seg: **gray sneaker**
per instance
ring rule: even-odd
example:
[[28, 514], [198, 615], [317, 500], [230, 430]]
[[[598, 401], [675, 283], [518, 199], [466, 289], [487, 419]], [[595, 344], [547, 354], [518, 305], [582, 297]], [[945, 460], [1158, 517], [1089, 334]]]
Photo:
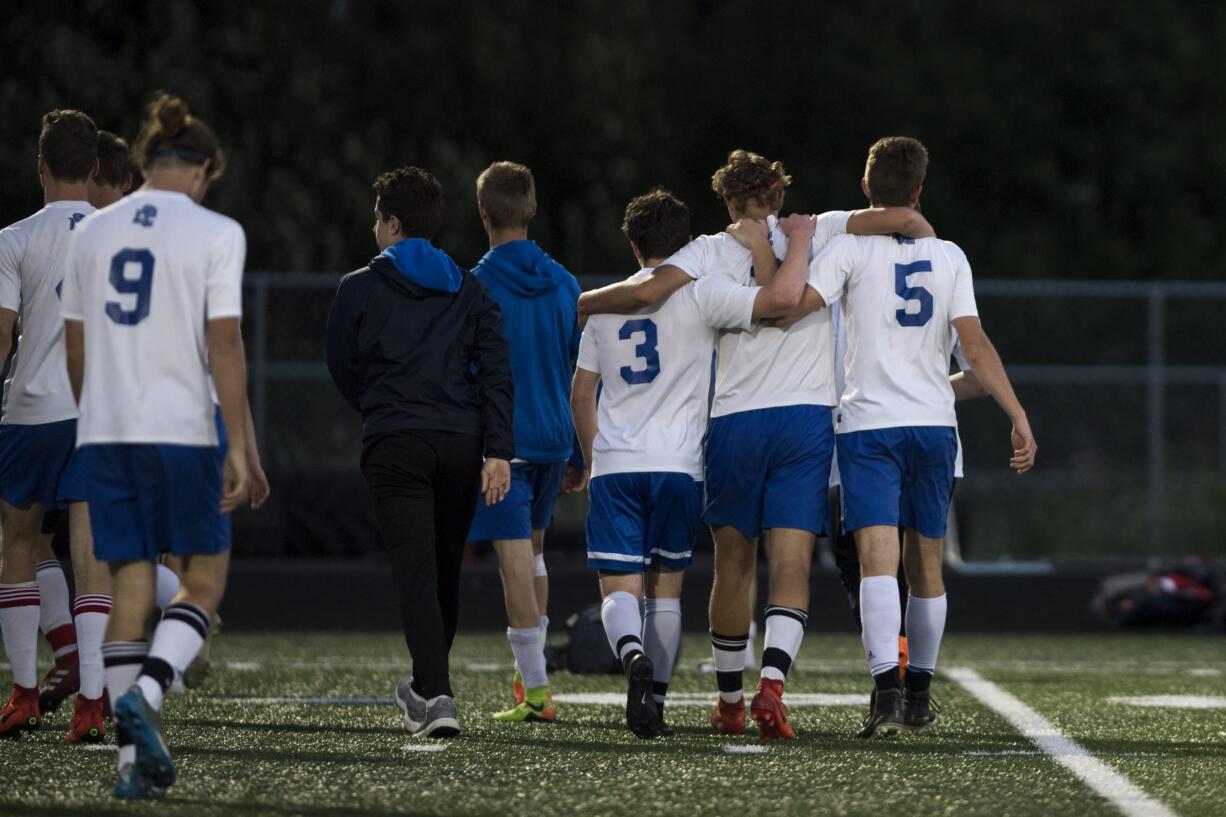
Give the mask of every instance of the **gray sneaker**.
[[413, 733], [414, 737], [450, 738], [459, 734], [460, 730], [456, 706], [453, 697], [445, 695], [441, 695], [427, 701], [425, 718], [420, 728]]
[[411, 688], [412, 675], [405, 675], [397, 681], [394, 691], [394, 701], [404, 715], [404, 724], [407, 731], [414, 734], [420, 729], [427, 716], [427, 701]]

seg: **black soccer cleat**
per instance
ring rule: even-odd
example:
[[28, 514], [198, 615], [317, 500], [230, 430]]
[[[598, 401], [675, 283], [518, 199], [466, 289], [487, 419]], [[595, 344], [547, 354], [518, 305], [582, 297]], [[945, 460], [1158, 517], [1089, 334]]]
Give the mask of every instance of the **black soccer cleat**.
[[649, 739], [660, 735], [660, 714], [654, 699], [653, 676], [654, 669], [651, 661], [645, 654], [639, 653], [630, 660], [626, 668], [626, 673], [629, 684], [627, 699], [626, 718], [629, 729], [639, 738]]
[[657, 703], [659, 719], [659, 727], [658, 734], [662, 737], [672, 737], [675, 733], [674, 728], [665, 721], [664, 714], [664, 709], [665, 703], [662, 701]]
[[940, 709], [933, 703], [929, 690], [917, 691], [908, 688], [903, 691], [903, 718], [904, 726], [907, 731], [917, 733], [921, 732], [935, 721]]
[[874, 689], [870, 701], [870, 711], [864, 722], [864, 726], [858, 734], [859, 738], [884, 738], [896, 735], [904, 729], [901, 690], [895, 688], [883, 690]]

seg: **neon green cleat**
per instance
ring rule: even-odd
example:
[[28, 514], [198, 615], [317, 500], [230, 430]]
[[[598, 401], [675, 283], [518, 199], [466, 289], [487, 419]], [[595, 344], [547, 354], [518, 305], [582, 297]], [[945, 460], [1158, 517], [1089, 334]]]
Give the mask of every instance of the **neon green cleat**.
[[493, 714], [493, 720], [500, 722], [552, 722], [556, 716], [556, 712], [549, 686], [534, 688], [525, 689], [524, 701], [511, 709]]

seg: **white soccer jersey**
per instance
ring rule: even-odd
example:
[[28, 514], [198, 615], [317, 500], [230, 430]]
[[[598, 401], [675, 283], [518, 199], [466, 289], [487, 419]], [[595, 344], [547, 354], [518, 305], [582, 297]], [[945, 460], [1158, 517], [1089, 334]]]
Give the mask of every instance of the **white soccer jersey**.
[[162, 443], [207, 446], [218, 445], [211, 389], [206, 330], [207, 320], [241, 316], [241, 285], [245, 253], [245, 234], [235, 221], [198, 205], [185, 195], [168, 191], [142, 190], [93, 215], [78, 226], [71, 251], [71, 265], [63, 288], [62, 317], [84, 322], [86, 360], [77, 443]]
[[860, 237], [848, 235], [835, 238], [813, 262], [810, 269], [818, 291], [829, 305], [842, 299], [848, 346], [844, 363], [846, 386], [839, 405], [837, 431], [841, 433], [882, 428], [914, 426], [956, 426], [953, 392], [948, 380], [949, 362], [952, 350], [951, 323], [956, 318], [977, 315], [970, 267], [963, 252], [953, 243], [934, 238], [916, 239], [881, 236]]
[[95, 210], [84, 201], [60, 201], [49, 204], [35, 214], [0, 231], [0, 307], [19, 313], [20, 337], [9, 378], [5, 385], [3, 422], [7, 424], [30, 425], [58, 422], [77, 417], [77, 412], [66, 370], [63, 343], [63, 327], [59, 303], [61, 284], [65, 276], [70, 238], [79, 222]]
[[[589, 318], [581, 339], [577, 367], [600, 375], [602, 382], [591, 467], [591, 477], [614, 473], [661, 471], [686, 473], [699, 482], [703, 479], [702, 441], [706, 431], [712, 355], [718, 328], [747, 328], [751, 323], [756, 290], [717, 276], [704, 278], [671, 294], [662, 302], [630, 315], [597, 315]], [[640, 270], [632, 279], [648, 275], [651, 270]]]
[[[842, 315], [842, 303], [836, 302], [829, 306], [835, 338], [835, 380], [837, 393], [840, 399], [845, 389], [844, 374], [844, 361], [847, 345], [845, 326]], [[961, 372], [972, 370], [961, 349], [956, 330], [951, 327], [952, 355]], [[955, 428], [957, 439], [957, 450], [955, 458], [954, 475], [956, 479], [963, 478], [963, 454], [960, 436]], [[830, 482], [831, 486], [841, 486], [841, 478], [838, 468], [838, 456], [832, 458]]]
[[[758, 322], [746, 330], [723, 332], [719, 338], [716, 390], [710, 416], [715, 417], [746, 411], [792, 405], [836, 405], [836, 398], [833, 381], [833, 345], [829, 314], [819, 309], [786, 329]], [[715, 236], [703, 236], [687, 245], [666, 262], [679, 267], [695, 278], [718, 275], [745, 286], [754, 286], [751, 252], [725, 232]], [[832, 211], [816, 216], [817, 228], [811, 243], [810, 258], [820, 251], [830, 239], [845, 232], [850, 212]], [[772, 245], [779, 260], [786, 256], [787, 241], [773, 216], [768, 219]]]

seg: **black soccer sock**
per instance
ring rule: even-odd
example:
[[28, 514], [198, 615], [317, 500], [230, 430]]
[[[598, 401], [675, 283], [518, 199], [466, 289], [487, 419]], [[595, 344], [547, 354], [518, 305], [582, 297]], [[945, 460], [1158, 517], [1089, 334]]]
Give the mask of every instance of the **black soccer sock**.
[[914, 692], [925, 692], [929, 691], [933, 675], [932, 673], [918, 671], [908, 668], [905, 673], [905, 688]]

